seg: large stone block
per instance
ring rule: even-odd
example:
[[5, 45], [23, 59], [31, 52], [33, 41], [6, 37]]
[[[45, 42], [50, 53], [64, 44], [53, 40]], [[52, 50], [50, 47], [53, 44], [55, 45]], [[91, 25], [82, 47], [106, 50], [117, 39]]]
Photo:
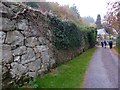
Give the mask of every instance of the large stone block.
[[36, 37], [30, 37], [25, 40], [25, 45], [28, 46], [33, 47], [39, 45], [39, 43]]
[[6, 35], [6, 33], [2, 31], [0, 31], [0, 43], [4, 43]]
[[28, 73], [29, 77], [34, 77], [38, 74], [35, 72], [28, 72], [27, 75]]
[[42, 34], [39, 28], [36, 24], [29, 22], [30, 23], [29, 26], [30, 24], [29, 28], [32, 34], [32, 36], [37, 36], [38, 37], [42, 35]]
[[3, 44], [2, 47], [2, 62], [5, 63], [9, 63], [13, 61], [13, 58], [11, 50], [11, 46], [9, 45], [7, 45]]
[[22, 55], [26, 53], [27, 48], [25, 46], [21, 46], [16, 49], [12, 51], [14, 56], [18, 55]]
[[4, 80], [9, 77], [9, 71], [7, 67], [6, 66], [2, 66], [2, 73], [0, 70], [0, 72], [2, 75], [1, 74], [2, 80]]
[[3, 66], [2, 67], [2, 74], [4, 78], [5, 76], [4, 75], [9, 71], [7, 67]]
[[8, 8], [4, 5], [1, 3], [0, 4], [0, 12], [8, 13]]
[[48, 47], [45, 45], [41, 45], [43, 46], [36, 46], [36, 48], [34, 48], [34, 49], [36, 53], [40, 53], [41, 59], [42, 59], [42, 63], [50, 62], [49, 61], [50, 57], [48, 53]]
[[18, 30], [25, 31], [23, 30], [28, 30], [28, 21], [24, 19], [22, 21], [21, 19], [18, 23], [18, 27], [17, 25]]
[[30, 29], [26, 30], [20, 32], [26, 37], [32, 37], [33, 36]]
[[11, 32], [7, 32], [7, 36], [5, 42], [6, 43], [13, 45], [23, 45], [24, 43], [24, 36], [18, 31], [9, 31]]
[[28, 63], [28, 66], [27, 64], [29, 71], [36, 72], [40, 69], [41, 65], [41, 59], [38, 59], [30, 63]]
[[[4, 5], [3, 3], [4, 2], [0, 3], [0, 12], [2, 16], [2, 17], [6, 18], [10, 18], [14, 15], [13, 11]], [[1, 30], [2, 30], [2, 29], [1, 28]]]
[[3, 28], [0, 28], [0, 30], [5, 31], [11, 31], [15, 30], [16, 26], [16, 21], [15, 20], [11, 20], [7, 18], [2, 18], [1, 21], [2, 19], [2, 24], [0, 24], [1, 25], [3, 26], [0, 26], [1, 27]]
[[32, 48], [27, 48], [26, 54], [24, 55], [22, 55], [21, 60], [22, 65], [23, 64], [33, 61], [35, 61], [35, 54]]
[[43, 45], [39, 47], [38, 48], [39, 52], [41, 53], [42, 63], [48, 63], [50, 58], [48, 52], [48, 47], [44, 45]]
[[37, 38], [39, 39], [39, 42], [41, 45], [46, 44], [46, 40], [42, 37]]
[[11, 67], [10, 71], [11, 77], [17, 79], [21, 79], [19, 78], [29, 70], [24, 66], [21, 64], [16, 63], [18, 62], [13, 62], [12, 64], [11, 62]]
[[41, 60], [42, 58], [42, 63], [48, 63], [50, 58], [50, 57], [48, 53], [48, 47], [45, 45], [41, 45], [43, 46], [36, 46], [36, 48], [34, 48], [34, 50], [36, 53], [40, 53], [41, 58], [40, 56]]
[[50, 59], [50, 58], [47, 51], [43, 51], [45, 52], [41, 52], [42, 63], [48, 63]]

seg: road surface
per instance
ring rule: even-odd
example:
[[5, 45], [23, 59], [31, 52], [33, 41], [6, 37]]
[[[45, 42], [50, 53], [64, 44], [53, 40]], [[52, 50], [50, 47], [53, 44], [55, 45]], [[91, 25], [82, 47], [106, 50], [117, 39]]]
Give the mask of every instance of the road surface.
[[85, 76], [84, 87], [85, 88], [118, 88], [119, 84], [118, 86], [118, 77], [120, 74], [118, 76], [118, 73], [120, 69], [118, 69], [118, 55], [116, 55], [116, 54], [112, 52], [112, 50], [107, 47], [107, 48], [98, 47], [94, 54], [90, 63], [88, 67], [88, 69]]

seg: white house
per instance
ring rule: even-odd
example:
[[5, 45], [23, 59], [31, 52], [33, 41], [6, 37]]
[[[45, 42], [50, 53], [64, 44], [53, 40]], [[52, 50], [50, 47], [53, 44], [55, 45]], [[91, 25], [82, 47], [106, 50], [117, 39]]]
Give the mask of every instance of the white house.
[[102, 39], [103, 40], [109, 40], [109, 35], [104, 28], [100, 29], [97, 29], [97, 39], [98, 43], [100, 43]]
[[97, 29], [97, 35], [106, 35], [107, 32], [106, 32], [104, 28], [102, 29]]

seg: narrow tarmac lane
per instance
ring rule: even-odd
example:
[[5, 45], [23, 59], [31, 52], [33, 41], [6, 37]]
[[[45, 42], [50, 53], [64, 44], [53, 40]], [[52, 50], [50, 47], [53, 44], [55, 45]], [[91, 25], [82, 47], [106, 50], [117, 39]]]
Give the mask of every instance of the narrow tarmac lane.
[[118, 88], [118, 56], [111, 51], [108, 47], [106, 48], [98, 47], [94, 54], [90, 63], [88, 67], [88, 69], [85, 76], [84, 87], [85, 88]]

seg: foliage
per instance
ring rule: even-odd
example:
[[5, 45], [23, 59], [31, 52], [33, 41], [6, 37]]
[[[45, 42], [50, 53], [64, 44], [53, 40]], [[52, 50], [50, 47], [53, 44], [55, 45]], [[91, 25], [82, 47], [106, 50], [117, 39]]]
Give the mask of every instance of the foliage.
[[105, 27], [106, 26], [109, 28], [113, 28], [117, 30], [118, 33], [120, 33], [120, 23], [119, 25], [120, 21], [120, 2], [118, 1], [114, 1], [116, 2], [109, 2], [108, 5], [108, 11], [105, 17], [104, 18]]
[[95, 29], [91, 27], [90, 30], [92, 30], [88, 32], [88, 40], [90, 47], [90, 48], [95, 46], [97, 34], [97, 32], [95, 32]]
[[80, 15], [76, 6], [75, 5], [74, 3], [73, 6], [70, 7], [71, 11], [77, 16], [75, 17], [79, 19], [80, 17]]
[[67, 5], [62, 6], [57, 3], [50, 2], [49, 4], [51, 9], [52, 13], [58, 16], [59, 18], [69, 20], [74, 20], [75, 22], [79, 22], [80, 24], [80, 16], [78, 12], [77, 8], [74, 4], [72, 7], [70, 7]]
[[33, 81], [32, 82], [31, 84], [30, 82], [30, 86], [31, 86], [35, 88], [36, 85], [38, 89], [39, 88], [83, 88], [83, 86], [84, 76], [89, 63], [93, 53], [94, 53], [95, 49], [96, 48], [91, 48], [93, 49], [90, 49], [81, 55], [62, 65], [57, 67], [56, 69], [47, 74], [42, 77], [39, 77], [39, 76]]
[[26, 2], [26, 4], [34, 8], [37, 8], [41, 11], [46, 13], [47, 12], [51, 13], [51, 14], [55, 15], [63, 20], [68, 20], [74, 22], [77, 26], [79, 24], [80, 25], [87, 24], [87, 26], [89, 21], [92, 22], [93, 22], [93, 21], [92, 17], [87, 17], [87, 21], [86, 18], [84, 18], [80, 17], [80, 15], [76, 5], [74, 3], [71, 7], [68, 5], [60, 5], [56, 2], [47, 2], [43, 1], [45, 2]]
[[120, 54], [120, 36], [118, 36], [116, 40], [116, 48], [115, 46], [116, 51]]
[[52, 23], [55, 27], [53, 31], [54, 37], [55, 35], [53, 43], [57, 48], [58, 49], [63, 49], [61, 48], [66, 49], [76, 47], [80, 46], [79, 45], [79, 40], [80, 42], [78, 35], [77, 28], [75, 24], [70, 22], [65, 21], [61, 21], [58, 19], [54, 17], [52, 18], [51, 19], [51, 25]]
[[116, 41], [116, 43], [118, 50], [119, 54], [120, 52], [120, 37], [119, 35]]
[[74, 5], [70, 7], [69, 5], [61, 5], [63, 6], [59, 5], [56, 1], [56, 3], [52, 2], [39, 2], [38, 5], [39, 5], [39, 9], [43, 11], [44, 12], [49, 12], [53, 14], [54, 15], [55, 15], [60, 18], [64, 20], [74, 21], [76, 24], [82, 24], [83, 23], [82, 18], [81, 18], [76, 6]]
[[119, 53], [117, 54], [120, 54], [120, 48], [116, 47], [113, 48]]
[[107, 25], [105, 24], [107, 23], [103, 23], [103, 26], [106, 32], [109, 34], [113, 35], [114, 33], [112, 29], [112, 28]]
[[96, 39], [96, 35], [95, 28], [91, 27], [83, 27], [79, 28], [73, 23], [69, 21], [62, 21], [56, 17], [51, 17], [50, 20], [50, 24], [51, 24], [55, 27], [53, 31], [54, 37], [53, 43], [56, 47], [58, 49], [65, 49], [74, 48], [85, 47], [86, 45], [86, 48], [89, 48], [94, 46], [95, 44]]
[[38, 2], [25, 2], [25, 4], [33, 8], [38, 8], [39, 6], [38, 7]]

